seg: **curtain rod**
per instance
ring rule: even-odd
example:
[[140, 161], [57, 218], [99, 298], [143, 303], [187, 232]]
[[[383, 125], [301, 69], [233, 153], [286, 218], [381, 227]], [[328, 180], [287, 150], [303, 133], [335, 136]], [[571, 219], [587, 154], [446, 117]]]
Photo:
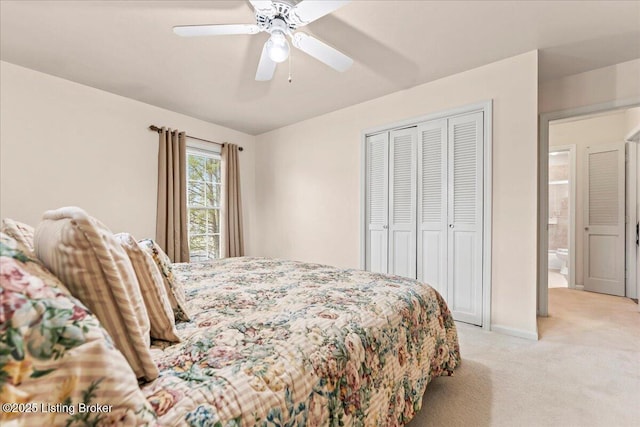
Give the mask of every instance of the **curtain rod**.
[[[224, 143], [221, 143], [205, 139], [192, 136], [188, 135], [186, 135], [186, 137], [197, 140], [210, 143], [216, 144], [224, 147]], [[148, 130], [154, 131], [159, 133], [162, 129], [154, 125], [150, 125]], [[243, 151], [243, 147], [240, 146], [238, 149], [239, 151]]]

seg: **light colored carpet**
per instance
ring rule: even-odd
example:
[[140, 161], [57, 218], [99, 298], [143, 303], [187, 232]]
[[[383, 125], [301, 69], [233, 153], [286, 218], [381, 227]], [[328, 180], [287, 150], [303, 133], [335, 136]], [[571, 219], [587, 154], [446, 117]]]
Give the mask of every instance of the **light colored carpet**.
[[428, 386], [423, 402], [423, 408], [407, 426], [412, 427], [441, 426], [574, 426], [578, 427], [597, 426], [617, 427], [640, 426], [640, 316], [637, 305], [629, 299], [568, 289], [555, 288], [549, 290], [550, 317], [538, 319], [540, 341], [532, 341], [484, 331], [479, 328], [464, 324], [458, 324], [463, 362], [452, 377], [437, 378]]

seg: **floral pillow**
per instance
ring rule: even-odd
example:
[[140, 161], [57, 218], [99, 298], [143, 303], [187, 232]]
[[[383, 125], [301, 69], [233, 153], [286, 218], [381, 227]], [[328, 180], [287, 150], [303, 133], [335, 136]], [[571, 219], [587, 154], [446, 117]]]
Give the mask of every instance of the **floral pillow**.
[[92, 313], [78, 300], [71, 296], [59, 280], [34, 259], [26, 255], [22, 246], [5, 234], [0, 234], [0, 404], [0, 425], [95, 426], [120, 425], [132, 426], [155, 425], [156, 415], [140, 391], [135, 375], [122, 355], [114, 346], [110, 337]]
[[184, 289], [179, 281], [177, 281], [173, 273], [171, 260], [155, 241], [151, 239], [145, 239], [138, 242], [145, 251], [150, 254], [158, 267], [163, 277], [166, 289], [171, 305], [173, 309], [176, 321], [190, 321], [190, 317], [187, 311], [186, 304], [186, 298]]
[[0, 232], [4, 233], [8, 236], [16, 240], [21, 246], [24, 251], [27, 255], [35, 258], [34, 245], [34, 228], [27, 224], [7, 218], [2, 219], [2, 225], [0, 228]]

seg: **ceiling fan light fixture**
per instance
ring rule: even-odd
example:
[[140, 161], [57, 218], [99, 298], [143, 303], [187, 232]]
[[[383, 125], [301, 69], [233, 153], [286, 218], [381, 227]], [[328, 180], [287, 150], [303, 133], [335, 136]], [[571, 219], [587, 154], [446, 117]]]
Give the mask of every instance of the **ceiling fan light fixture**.
[[284, 33], [278, 31], [274, 31], [268, 41], [266, 46], [268, 55], [271, 60], [277, 63], [280, 63], [284, 61], [288, 58], [290, 51], [289, 44]]

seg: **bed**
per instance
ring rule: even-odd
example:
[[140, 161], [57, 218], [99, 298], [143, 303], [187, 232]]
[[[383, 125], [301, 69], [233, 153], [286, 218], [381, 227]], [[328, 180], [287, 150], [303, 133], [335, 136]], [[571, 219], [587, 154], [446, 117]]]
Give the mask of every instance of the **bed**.
[[173, 264], [173, 275], [184, 285], [191, 322], [178, 323], [177, 329], [182, 341], [172, 345], [159, 341], [152, 342], [152, 355], [161, 373], [156, 380], [142, 386], [142, 391], [155, 411], [160, 425], [219, 426], [396, 426], [406, 424], [421, 407], [424, 390], [434, 377], [452, 374], [460, 360], [456, 328], [448, 308], [439, 294], [429, 286], [406, 278], [300, 262], [244, 257], [226, 259], [207, 263]]

